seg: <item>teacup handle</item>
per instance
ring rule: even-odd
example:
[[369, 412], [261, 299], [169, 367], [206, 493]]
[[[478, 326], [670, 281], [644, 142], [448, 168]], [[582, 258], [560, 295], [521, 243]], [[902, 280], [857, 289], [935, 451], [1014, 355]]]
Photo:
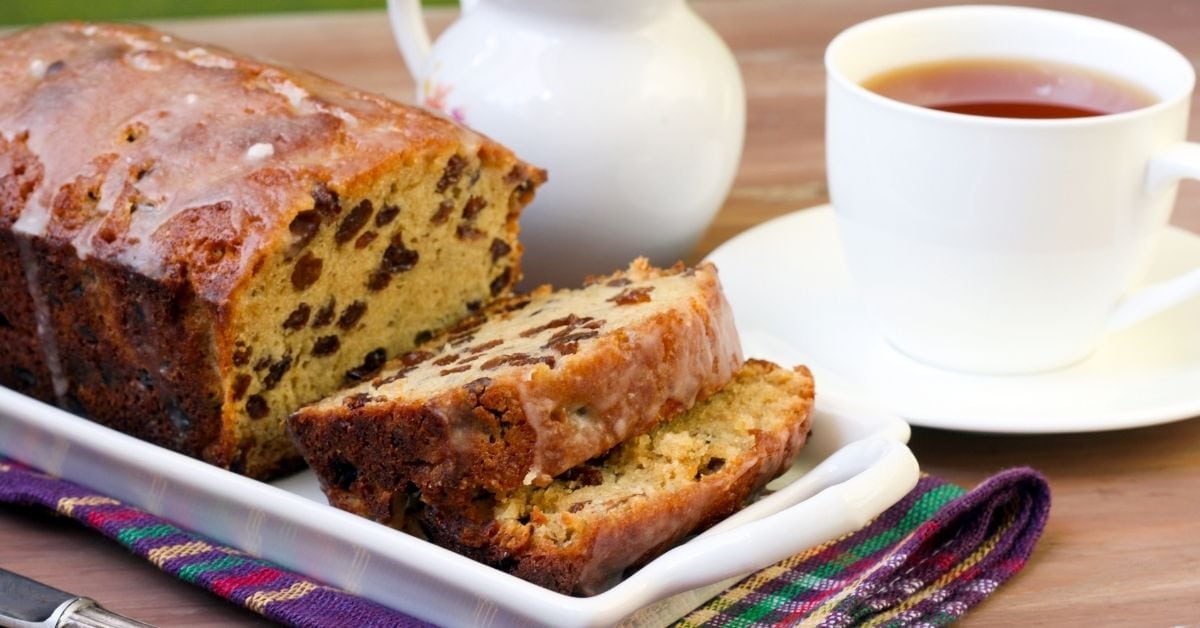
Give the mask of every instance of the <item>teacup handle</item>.
[[[431, 41], [422, 12], [420, 0], [387, 0], [388, 15], [393, 35], [407, 67], [417, 84], [418, 98], [420, 93], [420, 84], [426, 76], [431, 50]], [[460, 0], [461, 10], [465, 13], [473, 9], [479, 0]]]
[[[1122, 300], [1109, 318], [1108, 331], [1112, 332], [1124, 329], [1200, 294], [1200, 267], [1176, 277], [1146, 287]], [[1152, 158], [1147, 172], [1146, 191], [1153, 191], [1166, 184], [1174, 183], [1184, 178], [1200, 180], [1200, 143], [1182, 142], [1166, 148]]]

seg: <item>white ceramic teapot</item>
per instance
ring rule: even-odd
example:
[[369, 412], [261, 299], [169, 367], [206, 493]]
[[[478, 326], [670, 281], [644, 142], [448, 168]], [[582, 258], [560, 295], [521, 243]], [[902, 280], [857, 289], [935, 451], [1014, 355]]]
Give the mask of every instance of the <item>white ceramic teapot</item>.
[[682, 0], [462, 0], [462, 16], [431, 46], [417, 0], [388, 0], [394, 36], [418, 85], [417, 101], [489, 135], [514, 149], [521, 157], [548, 170], [550, 179], [521, 219], [527, 278], [571, 285], [587, 274], [606, 273], [624, 266], [635, 256], [645, 255], [658, 264], [669, 264], [687, 256], [728, 194], [740, 157], [745, 125], [745, 97], [736, 61], [722, 41]]

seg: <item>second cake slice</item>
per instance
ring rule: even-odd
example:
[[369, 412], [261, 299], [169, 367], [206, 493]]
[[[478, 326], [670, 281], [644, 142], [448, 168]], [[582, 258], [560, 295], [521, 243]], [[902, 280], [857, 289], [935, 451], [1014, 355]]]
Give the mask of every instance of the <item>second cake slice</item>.
[[466, 506], [471, 500], [526, 485], [546, 485], [557, 475], [604, 452], [714, 393], [731, 379], [743, 360], [732, 317], [712, 265], [659, 270], [638, 259], [625, 271], [595, 280], [582, 289], [553, 292], [546, 288], [495, 303], [449, 332], [388, 364], [377, 378], [299, 411], [288, 420], [291, 435], [335, 506], [388, 523], [412, 495], [431, 505]]

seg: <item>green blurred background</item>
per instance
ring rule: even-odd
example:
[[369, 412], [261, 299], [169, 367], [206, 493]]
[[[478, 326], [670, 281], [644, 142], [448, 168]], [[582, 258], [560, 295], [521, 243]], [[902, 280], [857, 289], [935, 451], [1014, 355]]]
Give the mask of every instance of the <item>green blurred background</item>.
[[[107, 0], [0, 0], [0, 25], [26, 24], [68, 19], [91, 20], [142, 20], [232, 14], [357, 9], [383, 9], [386, 0]], [[455, 0], [424, 0], [426, 4], [452, 4]]]

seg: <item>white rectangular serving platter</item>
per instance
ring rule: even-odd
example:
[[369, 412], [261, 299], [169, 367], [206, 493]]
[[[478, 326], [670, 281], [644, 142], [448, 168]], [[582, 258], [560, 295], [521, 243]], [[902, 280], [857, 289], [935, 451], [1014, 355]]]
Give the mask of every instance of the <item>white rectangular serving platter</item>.
[[771, 484], [769, 494], [710, 530], [670, 550], [604, 593], [582, 599], [549, 591], [406, 534], [328, 506], [310, 470], [267, 485], [124, 435], [0, 386], [0, 450], [2, 454], [116, 498], [224, 543], [430, 622], [448, 626], [551, 626], [664, 625], [682, 616], [746, 574], [858, 528], [897, 501], [917, 483], [918, 465], [906, 445], [909, 426], [893, 414], [818, 393], [812, 436], [791, 471]]

